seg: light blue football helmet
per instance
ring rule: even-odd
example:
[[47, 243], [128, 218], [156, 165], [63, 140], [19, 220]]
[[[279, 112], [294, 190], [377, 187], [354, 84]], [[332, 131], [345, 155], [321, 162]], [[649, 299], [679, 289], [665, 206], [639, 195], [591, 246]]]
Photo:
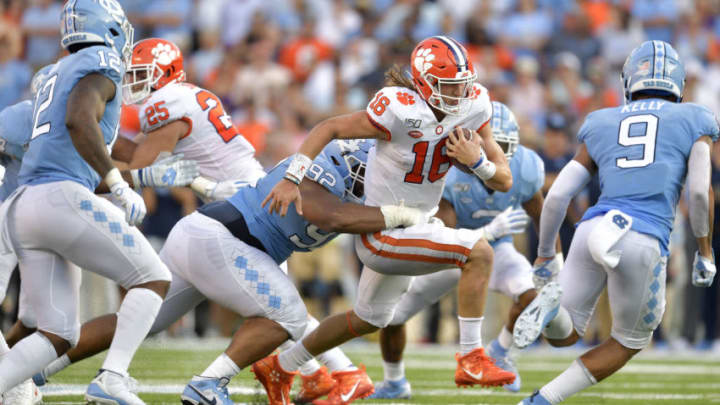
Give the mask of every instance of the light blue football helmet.
[[322, 155], [333, 164], [342, 177], [345, 184], [345, 197], [360, 204], [364, 201], [364, 180], [366, 164], [370, 149], [375, 146], [375, 140], [354, 139], [356, 140], [334, 140], [327, 145], [323, 150]]
[[494, 140], [499, 144], [505, 153], [506, 157], [510, 159], [517, 149], [519, 142], [519, 126], [513, 112], [504, 104], [493, 100], [492, 105], [492, 115], [490, 124]]
[[40, 87], [47, 77], [49, 73], [56, 64], [50, 64], [43, 67], [36, 72], [33, 77], [31, 81], [30, 89], [33, 96], [37, 93]]
[[69, 0], [65, 5], [61, 17], [61, 45], [65, 49], [74, 44], [87, 43], [102, 43], [116, 50], [122, 58], [126, 67], [129, 63], [132, 53], [134, 30], [117, 0]]
[[663, 41], [655, 40], [644, 42], [633, 50], [627, 58], [623, 67], [622, 78], [626, 103], [632, 101], [632, 94], [640, 91], [652, 94], [665, 95], [670, 94], [677, 97], [677, 102], [682, 101], [686, 73], [684, 66], [677, 53], [671, 45]]

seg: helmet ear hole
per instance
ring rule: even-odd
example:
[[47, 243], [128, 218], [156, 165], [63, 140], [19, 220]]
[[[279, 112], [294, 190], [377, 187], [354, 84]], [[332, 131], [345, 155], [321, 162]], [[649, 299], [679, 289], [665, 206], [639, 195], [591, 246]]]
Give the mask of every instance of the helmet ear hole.
[[118, 36], [120, 35], [118, 31], [113, 28], [110, 28], [110, 33], [114, 36]]

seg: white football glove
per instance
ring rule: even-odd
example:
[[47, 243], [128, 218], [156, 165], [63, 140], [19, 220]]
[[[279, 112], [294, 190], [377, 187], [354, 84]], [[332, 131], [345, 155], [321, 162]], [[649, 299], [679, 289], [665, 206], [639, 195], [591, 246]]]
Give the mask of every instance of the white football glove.
[[418, 209], [404, 206], [402, 205], [386, 205], [380, 207], [380, 208], [385, 220], [385, 225], [386, 229], [390, 229], [398, 227], [409, 227], [421, 223], [427, 223], [429, 218], [426, 213]]
[[229, 198], [237, 192], [241, 188], [249, 185], [250, 183], [238, 180], [228, 180], [217, 182], [210, 180], [200, 176], [195, 178], [190, 187], [204, 198], [211, 201], [215, 201]]
[[693, 264], [692, 279], [692, 285], [699, 287], [711, 287], [716, 271], [716, 267], [712, 260], [704, 257], [699, 254], [699, 252], [696, 252]]
[[123, 180], [118, 169], [114, 168], [106, 175], [105, 180], [109, 187], [112, 194], [111, 199], [114, 204], [124, 209], [126, 221], [131, 225], [138, 225], [142, 222], [147, 210], [143, 199], [140, 195], [130, 188], [128, 183]]
[[182, 187], [190, 184], [199, 174], [196, 162], [191, 160], [183, 160], [183, 154], [172, 155], [168, 155], [167, 152], [162, 152], [152, 165], [141, 169], [134, 169], [130, 171], [136, 188], [145, 187], [150, 187], [154, 188], [163, 187]]
[[3, 184], [4, 180], [4, 178], [6, 170], [4, 166], [0, 165], [0, 186]]
[[483, 227], [485, 236], [488, 242], [492, 242], [505, 236], [524, 232], [529, 221], [528, 215], [521, 209], [514, 209], [511, 207], [499, 214], [487, 225]]
[[554, 281], [562, 268], [564, 259], [563, 254], [559, 251], [552, 260], [546, 261], [540, 264], [533, 266], [533, 281], [536, 289], [540, 289], [548, 283]]

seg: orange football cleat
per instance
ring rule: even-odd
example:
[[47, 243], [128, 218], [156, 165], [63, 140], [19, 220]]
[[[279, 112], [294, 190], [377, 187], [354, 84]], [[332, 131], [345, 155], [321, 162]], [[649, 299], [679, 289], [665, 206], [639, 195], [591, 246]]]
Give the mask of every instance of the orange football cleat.
[[295, 398], [295, 403], [308, 403], [314, 400], [329, 394], [333, 388], [337, 386], [336, 380], [328, 373], [327, 368], [324, 366], [308, 377], [301, 374], [302, 386], [300, 391]]
[[261, 382], [265, 389], [268, 396], [269, 405], [291, 405], [290, 396], [290, 390], [295, 376], [299, 372], [288, 372], [282, 369], [278, 361], [278, 355], [272, 355], [258, 361], [253, 364], [251, 369], [254, 374], [256, 379]]
[[465, 387], [472, 386], [476, 384], [486, 387], [495, 386], [500, 386], [513, 383], [516, 377], [513, 373], [506, 371], [495, 365], [493, 360], [489, 356], [485, 355], [483, 348], [478, 348], [463, 356], [458, 353], [456, 355], [456, 359], [458, 363], [455, 375], [455, 381], [458, 387]]
[[374, 387], [372, 382], [366, 372], [365, 367], [361, 365], [357, 370], [349, 371], [337, 371], [332, 373], [332, 378], [334, 378], [337, 384], [328, 395], [328, 400], [317, 400], [313, 401], [313, 405], [346, 405], [359, 398], [364, 398], [370, 395], [374, 392]]

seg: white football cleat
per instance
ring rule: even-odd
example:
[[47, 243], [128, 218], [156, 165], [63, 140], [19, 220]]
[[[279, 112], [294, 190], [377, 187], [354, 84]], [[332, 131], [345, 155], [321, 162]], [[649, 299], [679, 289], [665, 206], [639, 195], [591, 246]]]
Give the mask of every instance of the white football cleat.
[[130, 377], [107, 370], [101, 369], [99, 373], [88, 387], [85, 397], [86, 401], [91, 404], [122, 405], [146, 405], [136, 394], [131, 391]]
[[522, 349], [533, 343], [540, 335], [545, 326], [556, 316], [560, 305], [560, 300], [562, 293], [562, 289], [558, 282], [553, 281], [545, 285], [538, 293], [537, 297], [525, 308], [517, 319], [514, 326], [513, 333], [513, 339], [516, 346]]
[[29, 379], [11, 389], [2, 395], [2, 400], [0, 403], [3, 405], [34, 405], [41, 402], [42, 395], [31, 379]]

